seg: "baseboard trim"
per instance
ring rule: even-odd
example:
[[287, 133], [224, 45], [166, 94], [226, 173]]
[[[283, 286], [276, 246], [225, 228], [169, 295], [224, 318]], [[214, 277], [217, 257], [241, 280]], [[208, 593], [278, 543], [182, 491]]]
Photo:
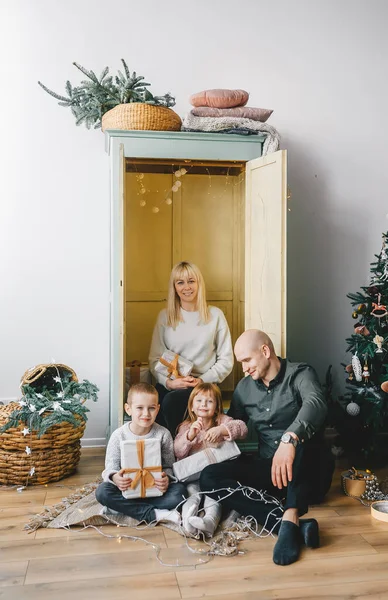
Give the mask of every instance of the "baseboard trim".
[[107, 441], [105, 437], [103, 438], [82, 438], [81, 442], [81, 446], [84, 447], [105, 447], [107, 443]]
[[9, 404], [11, 402], [17, 402], [20, 398], [15, 397], [11, 398], [1, 398], [0, 396], [0, 402], [5, 405]]

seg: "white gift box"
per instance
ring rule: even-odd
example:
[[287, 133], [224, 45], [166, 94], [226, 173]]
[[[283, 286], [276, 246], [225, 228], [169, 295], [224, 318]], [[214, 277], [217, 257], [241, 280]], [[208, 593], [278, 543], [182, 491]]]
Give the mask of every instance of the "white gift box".
[[193, 363], [179, 355], [173, 352], [166, 350], [162, 355], [161, 359], [156, 363], [155, 367], [155, 371], [161, 374], [167, 378], [168, 377], [171, 379], [175, 379], [180, 376], [185, 377], [190, 375], [193, 365]]
[[161, 496], [162, 492], [153, 485], [155, 479], [161, 478], [162, 467], [161, 462], [161, 451], [160, 440], [156, 439], [146, 439], [142, 440], [124, 440], [120, 442], [121, 452], [121, 467], [127, 471], [123, 476], [132, 479], [132, 487], [123, 492], [123, 496], [129, 499]]
[[241, 453], [237, 445], [234, 441], [225, 441], [216, 447], [209, 447], [183, 459], [178, 461], [173, 464], [173, 471], [176, 478], [180, 481], [189, 482], [198, 480], [203, 469], [210, 464], [218, 463], [237, 458]]

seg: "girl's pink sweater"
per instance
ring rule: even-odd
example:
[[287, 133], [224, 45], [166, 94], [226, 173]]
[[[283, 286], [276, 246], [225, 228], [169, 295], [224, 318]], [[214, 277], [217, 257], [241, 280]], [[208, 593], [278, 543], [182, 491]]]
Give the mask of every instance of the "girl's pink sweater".
[[[204, 441], [204, 436], [206, 432], [201, 430], [195, 438], [191, 442], [187, 437], [187, 435], [191, 425], [189, 422], [185, 422], [180, 425], [177, 436], [174, 441], [174, 450], [177, 460], [180, 460], [203, 449], [206, 445]], [[236, 420], [224, 414], [222, 414], [218, 419], [218, 425], [224, 425], [230, 433], [222, 438], [228, 441], [245, 438], [248, 432], [246, 424], [241, 420]]]

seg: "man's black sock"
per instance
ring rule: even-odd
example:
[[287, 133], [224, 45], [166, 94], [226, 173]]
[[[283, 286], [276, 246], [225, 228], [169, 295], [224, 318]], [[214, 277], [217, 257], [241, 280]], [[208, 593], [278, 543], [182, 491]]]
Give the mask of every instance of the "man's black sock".
[[292, 522], [283, 520], [280, 526], [278, 537], [273, 553], [273, 560], [275, 564], [282, 565], [288, 565], [293, 563], [298, 560], [301, 544], [300, 528]]
[[302, 539], [307, 548], [318, 548], [320, 545], [319, 532], [319, 528], [318, 523], [315, 519], [312, 518], [308, 519], [301, 519], [299, 523]]

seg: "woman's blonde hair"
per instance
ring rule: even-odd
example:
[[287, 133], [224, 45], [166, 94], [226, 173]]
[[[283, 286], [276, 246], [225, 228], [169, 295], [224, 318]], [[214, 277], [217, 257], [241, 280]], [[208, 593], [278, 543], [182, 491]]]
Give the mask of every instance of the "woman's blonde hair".
[[200, 320], [203, 324], [209, 322], [210, 318], [209, 309], [206, 300], [206, 294], [205, 283], [201, 272], [197, 266], [190, 262], [182, 261], [174, 266], [171, 272], [169, 281], [167, 305], [167, 325], [175, 329], [182, 319], [180, 299], [176, 291], [175, 286], [176, 281], [184, 277], [195, 279], [198, 285], [198, 291], [196, 304], [196, 308], [200, 315]]
[[216, 403], [216, 409], [212, 419], [212, 426], [216, 426], [218, 424], [218, 420], [219, 416], [223, 414], [222, 394], [220, 389], [217, 384], [211, 383], [200, 383], [194, 387], [189, 397], [187, 408], [188, 415], [184, 422], [188, 422], [190, 423], [194, 422], [197, 418], [193, 411], [193, 402], [195, 397], [200, 393], [206, 393], [214, 399]]

